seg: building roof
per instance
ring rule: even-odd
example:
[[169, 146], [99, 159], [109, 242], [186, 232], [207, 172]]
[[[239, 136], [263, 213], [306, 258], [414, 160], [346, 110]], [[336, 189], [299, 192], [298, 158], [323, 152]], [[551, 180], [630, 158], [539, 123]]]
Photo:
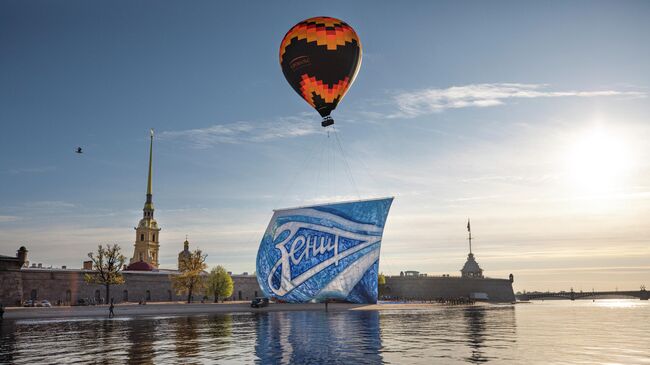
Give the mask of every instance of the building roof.
[[131, 271], [152, 271], [157, 270], [155, 267], [148, 263], [143, 261], [138, 261], [127, 266], [126, 270]]
[[473, 254], [469, 252], [467, 260], [461, 270], [462, 273], [480, 273], [483, 271], [482, 270], [479, 265], [476, 261]]

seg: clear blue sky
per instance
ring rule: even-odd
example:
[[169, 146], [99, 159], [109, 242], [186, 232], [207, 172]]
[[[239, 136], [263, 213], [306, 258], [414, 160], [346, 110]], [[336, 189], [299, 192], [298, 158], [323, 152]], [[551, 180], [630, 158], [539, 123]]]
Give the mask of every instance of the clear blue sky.
[[[409, 269], [436, 274], [457, 273], [466, 258], [465, 221], [471, 215], [477, 259], [488, 275], [502, 277], [513, 271], [516, 289], [607, 289], [650, 284], [648, 217], [650, 212], [650, 107], [648, 101], [650, 81], [650, 3], [644, 1], [500, 2], [353, 2], [78, 1], [2, 1], [0, 11], [0, 254], [11, 254], [24, 243], [33, 262], [76, 267], [98, 243], [118, 242], [130, 257], [134, 232], [145, 199], [148, 128], [155, 128], [154, 202], [161, 227], [161, 266], [173, 268], [185, 236], [209, 254], [209, 264], [223, 264], [233, 272], [253, 271], [257, 246], [274, 208], [359, 197], [397, 196], [384, 235], [381, 270], [390, 274]], [[339, 17], [357, 29], [365, 51], [358, 79], [333, 115], [358, 193], [351, 182], [335, 139], [322, 134], [318, 115], [286, 84], [277, 60], [278, 46], [285, 32], [299, 20], [320, 15]], [[72, 153], [76, 145], [85, 147], [84, 155]]]

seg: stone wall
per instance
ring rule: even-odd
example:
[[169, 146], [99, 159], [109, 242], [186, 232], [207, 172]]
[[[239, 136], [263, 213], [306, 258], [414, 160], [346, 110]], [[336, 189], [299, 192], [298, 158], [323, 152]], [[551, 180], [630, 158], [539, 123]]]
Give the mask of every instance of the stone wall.
[[[46, 299], [52, 303], [73, 304], [79, 299], [85, 299], [106, 302], [105, 286], [85, 283], [83, 275], [92, 272], [83, 270], [54, 270], [22, 269], [21, 273], [22, 277], [22, 294], [23, 300], [35, 299], [40, 300]], [[175, 294], [172, 288], [168, 273], [160, 272], [124, 272], [125, 284], [121, 285], [112, 285], [110, 289], [110, 295], [117, 303], [124, 302], [137, 302], [141, 300], [154, 301], [173, 301], [184, 299]]]
[[8, 270], [6, 271], [0, 271], [0, 304], [7, 306], [12, 306], [20, 304], [22, 300], [22, 276], [19, 270]]
[[498, 302], [513, 302], [515, 299], [511, 281], [507, 279], [475, 278], [449, 277], [415, 277], [391, 276], [386, 278], [386, 283], [381, 291], [382, 295], [391, 296], [395, 296], [402, 299], [421, 300], [435, 300], [439, 298], [450, 298], [469, 297], [471, 293], [487, 293], [489, 301]]
[[[87, 284], [84, 280], [84, 274], [92, 272], [83, 270], [41, 269], [23, 269], [14, 271], [0, 271], [0, 303], [9, 306], [18, 305], [22, 302], [32, 299], [49, 301], [54, 305], [60, 303], [64, 305], [74, 304], [80, 299], [94, 300], [98, 302], [101, 298], [105, 303], [105, 287], [99, 285]], [[110, 295], [116, 303], [125, 302], [136, 302], [143, 300], [155, 302], [170, 301], [181, 301], [186, 300], [186, 295], [177, 295], [172, 287], [170, 277], [174, 272], [128, 272], [123, 272], [126, 284], [120, 285], [112, 285], [110, 289]], [[228, 299], [233, 300], [249, 300], [261, 294], [256, 277], [248, 275], [233, 275], [234, 286], [233, 295]], [[203, 297], [204, 293], [198, 293], [193, 296], [198, 301]]]
[[[76, 303], [78, 299], [93, 299], [105, 298], [105, 290], [103, 286], [86, 284], [82, 276], [90, 271], [81, 270], [41, 269], [0, 270], [0, 303], [11, 306], [33, 298], [40, 300], [45, 299], [56, 305], [59, 301], [63, 304]], [[479, 279], [455, 277], [411, 277], [391, 276], [386, 278], [386, 285], [381, 288], [381, 295], [396, 296], [403, 299], [426, 300], [434, 300], [438, 298], [449, 298], [468, 297], [472, 293], [486, 293], [490, 301], [501, 302], [511, 302], [515, 300], [511, 282], [506, 279]], [[176, 294], [171, 285], [170, 272], [124, 272], [125, 284], [111, 286], [111, 295], [117, 303], [128, 301], [133, 302], [144, 300], [156, 302], [186, 300], [185, 296]], [[249, 300], [263, 295], [255, 275], [232, 275], [234, 286], [233, 295], [226, 300]], [[193, 296], [197, 301], [203, 297], [202, 293], [198, 293]]]
[[256, 297], [259, 297], [264, 295], [259, 286], [256, 275], [232, 275], [233, 280], [234, 284], [233, 295], [228, 299], [233, 300], [251, 300]]

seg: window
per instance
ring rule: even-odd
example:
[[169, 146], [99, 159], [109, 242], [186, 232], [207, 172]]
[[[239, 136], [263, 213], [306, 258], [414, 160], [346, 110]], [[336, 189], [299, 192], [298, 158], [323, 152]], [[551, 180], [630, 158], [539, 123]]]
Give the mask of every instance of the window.
[[151, 299], [151, 294], [150, 290], [147, 290], [146, 293], [146, 297], [145, 297], [147, 301], [150, 301]]
[[124, 290], [123, 293], [123, 301], [126, 302], [128, 301], [128, 290]]
[[153, 234], [152, 238], [152, 242], [153, 240], [155, 242], [156, 239], [155, 234]]
[[98, 288], [95, 292], [95, 299], [96, 303], [98, 303], [99, 305], [101, 298], [101, 294], [99, 289]]
[[140, 236], [140, 240], [143, 241], [144, 241], [144, 234], [141, 234]]
[[172, 291], [170, 290], [168, 290], [168, 300], [171, 301], [173, 300]]
[[36, 289], [32, 289], [30, 293], [30, 299], [32, 300], [36, 300], [37, 298], [37, 291]]
[[242, 300], [242, 291], [238, 291], [238, 300]]
[[65, 299], [66, 303], [70, 304], [71, 302], [71, 290], [67, 290], [66, 292]]

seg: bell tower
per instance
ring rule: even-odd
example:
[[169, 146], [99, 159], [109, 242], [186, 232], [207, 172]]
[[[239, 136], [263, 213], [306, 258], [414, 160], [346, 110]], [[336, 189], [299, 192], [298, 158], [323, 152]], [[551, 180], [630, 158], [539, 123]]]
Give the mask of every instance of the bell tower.
[[136, 235], [133, 256], [128, 263], [133, 264], [141, 261], [150, 264], [152, 267], [157, 269], [159, 265], [159, 235], [160, 229], [154, 217], [154, 207], [152, 199], [152, 169], [153, 147], [153, 140], [154, 134], [152, 129], [150, 135], [150, 146], [146, 200], [143, 210], [143, 217], [136, 228]]

